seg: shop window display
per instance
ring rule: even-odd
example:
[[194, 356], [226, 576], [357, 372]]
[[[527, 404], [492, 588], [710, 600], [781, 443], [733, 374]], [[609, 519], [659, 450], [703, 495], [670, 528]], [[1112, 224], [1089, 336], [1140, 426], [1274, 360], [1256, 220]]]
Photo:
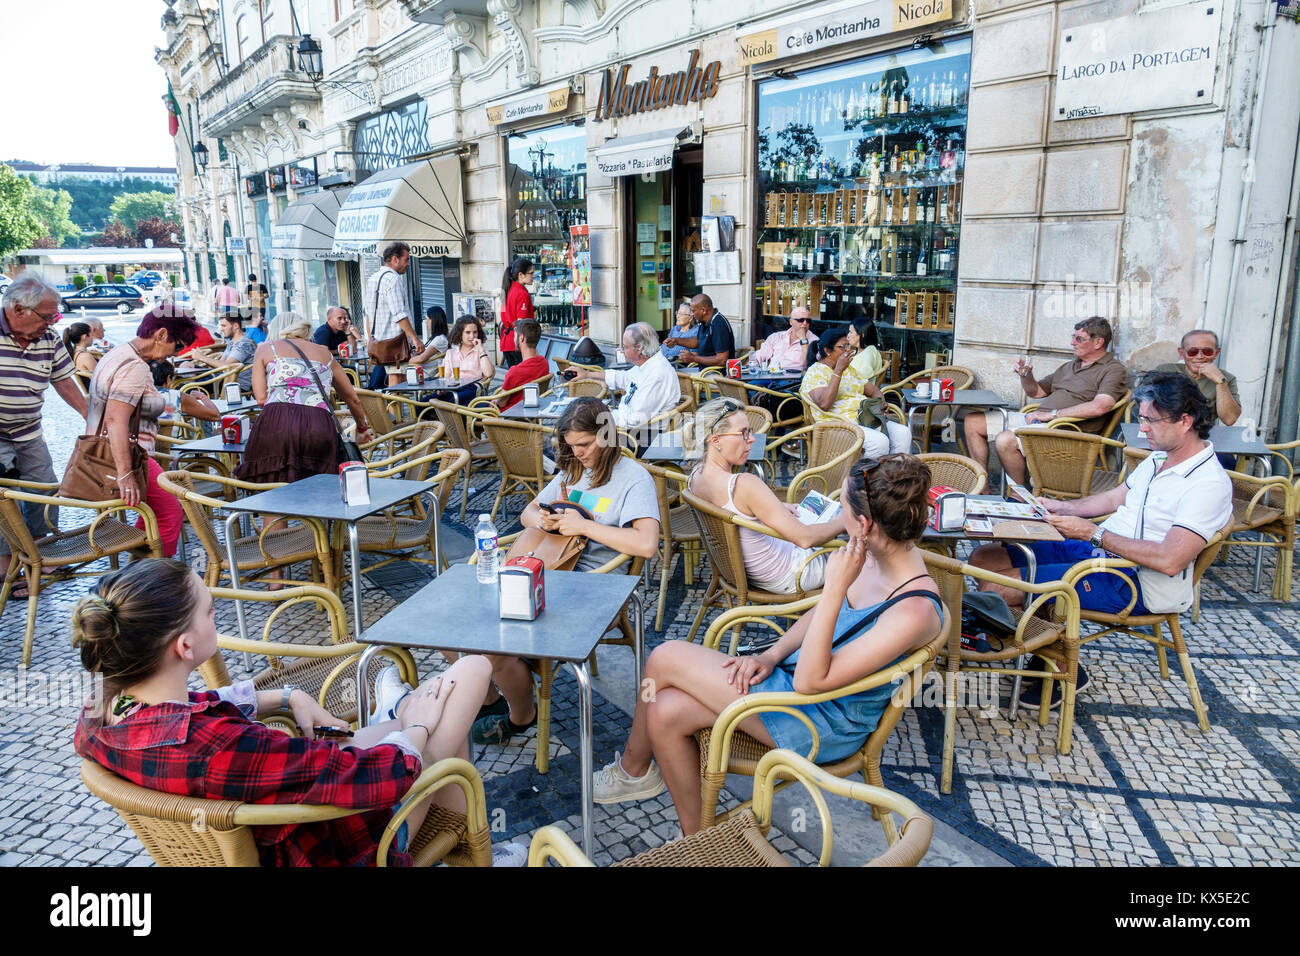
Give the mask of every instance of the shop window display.
[[756, 283], [756, 337], [784, 326], [791, 309], [800, 304], [812, 310], [814, 331], [865, 315], [876, 325], [882, 350], [895, 349], [900, 360], [897, 377], [947, 360], [952, 348], [963, 179], [971, 40], [960, 39], [812, 70], [797, 70], [792, 77], [761, 80], [758, 101], [758, 279]]
[[573, 229], [587, 223], [586, 184], [586, 134], [582, 127], [562, 126], [507, 137], [509, 164], [507, 190], [509, 201], [510, 259], [524, 257], [534, 262], [536, 278], [531, 292], [538, 319], [547, 332], [568, 333], [577, 328], [581, 320], [580, 306], [574, 303], [572, 276]]

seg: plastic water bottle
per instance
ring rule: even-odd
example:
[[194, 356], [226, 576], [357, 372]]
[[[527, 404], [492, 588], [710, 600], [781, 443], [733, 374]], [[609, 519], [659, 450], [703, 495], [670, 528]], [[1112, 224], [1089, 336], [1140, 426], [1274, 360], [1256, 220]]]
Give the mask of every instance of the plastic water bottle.
[[475, 541], [478, 558], [477, 567], [477, 579], [479, 583], [495, 583], [497, 576], [497, 552], [498, 532], [492, 522], [489, 514], [480, 514], [475, 534]]

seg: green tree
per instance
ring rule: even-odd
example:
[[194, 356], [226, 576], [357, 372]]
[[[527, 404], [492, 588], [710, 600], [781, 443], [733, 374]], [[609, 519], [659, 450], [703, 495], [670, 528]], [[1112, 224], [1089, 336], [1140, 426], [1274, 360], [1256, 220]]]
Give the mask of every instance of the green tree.
[[0, 164], [0, 257], [15, 251], [30, 247], [42, 234], [42, 225], [32, 211], [32, 198], [36, 188], [30, 180], [20, 176], [8, 165]]
[[53, 248], [73, 244], [82, 236], [82, 230], [69, 218], [72, 200], [67, 191], [35, 188], [29, 207], [41, 224], [44, 236], [51, 240]]
[[120, 194], [162, 191], [171, 198], [175, 193], [161, 190], [157, 184], [139, 177], [128, 177], [119, 182], [104, 182], [76, 177], [61, 177], [57, 183], [58, 187], [66, 190], [72, 196], [72, 209], [70, 214], [73, 222], [89, 233], [102, 230], [112, 218], [110, 208], [114, 199]]
[[142, 220], [153, 218], [168, 219], [175, 218], [174, 195], [156, 190], [143, 193], [125, 193], [117, 195], [111, 203], [110, 212], [112, 217], [123, 224], [127, 229], [135, 231]]

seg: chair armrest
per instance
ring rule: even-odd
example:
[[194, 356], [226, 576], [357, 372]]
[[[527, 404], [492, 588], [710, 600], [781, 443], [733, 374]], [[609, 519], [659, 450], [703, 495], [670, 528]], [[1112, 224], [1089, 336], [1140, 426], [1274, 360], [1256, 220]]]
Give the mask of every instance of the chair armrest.
[[[960, 570], [964, 576], [1021, 592], [1027, 596], [1026, 604], [1021, 614], [1013, 639], [1017, 647], [1023, 647], [1025, 630], [1031, 618], [1050, 601], [1055, 601], [1054, 616], [1066, 623], [1066, 639], [1077, 639], [1079, 628], [1079, 599], [1072, 580], [1033, 583], [963, 563]], [[1074, 567], [1095, 563], [1090, 559]]]
[[[795, 476], [787, 490], [786, 503], [796, 503], [799, 492], [803, 485], [817, 478], [829, 470], [840, 467], [848, 459], [852, 459], [861, 456], [861, 449], [850, 449], [822, 465], [810, 467], [801, 471]], [[821, 481], [822, 493], [832, 498], [837, 498], [841, 488], [830, 489], [825, 487], [825, 482]]]
[[384, 830], [377, 851], [376, 866], [386, 866], [388, 850], [399, 829], [413, 811], [435, 792], [449, 785], [459, 787], [465, 795], [467, 836], [472, 846], [475, 866], [491, 866], [491, 845], [486, 812], [486, 799], [481, 776], [473, 765], [461, 757], [446, 758], [423, 770], [403, 799], [401, 804]]
[[[322, 608], [331, 621], [331, 636], [334, 647], [348, 642], [347, 616], [343, 603], [338, 594], [318, 585], [302, 585], [275, 591], [266, 591], [218, 586], [209, 589], [214, 599], [234, 600], [276, 604], [276, 608], [272, 611], [263, 627], [263, 637], [261, 642], [244, 642], [256, 644], [250, 653], [265, 653], [276, 618], [288, 608], [308, 601]], [[331, 656], [334, 652], [329, 646], [307, 645], [290, 645], [308, 651], [327, 649], [331, 652], [318, 656]], [[239, 640], [234, 638], [223, 638], [230, 641]], [[313, 656], [309, 653], [300, 656]]]
[[1293, 487], [1289, 481], [1281, 476], [1261, 478], [1236, 472], [1229, 472], [1235, 491], [1239, 488], [1249, 492], [1254, 489], [1253, 494], [1248, 503], [1242, 520], [1248, 524], [1255, 520], [1254, 513], [1256, 508], [1260, 506], [1262, 501], [1266, 502], [1271, 493], [1276, 492], [1282, 496], [1284, 513], [1289, 511], [1295, 513], [1295, 496]]
[[[746, 606], [727, 610], [714, 621], [707, 631], [702, 641], [703, 646], [718, 651], [722, 633], [727, 630], [749, 624], [760, 624], [782, 635], [786, 630], [775, 623], [772, 618], [797, 618], [816, 605], [820, 597], [808, 597], [778, 605]], [[727, 654], [734, 656], [739, 634], [734, 634]]]
[[595, 867], [592, 862], [563, 830], [553, 824], [541, 828], [536, 831], [531, 842], [527, 866], [532, 867], [545, 866], [549, 860], [554, 860], [563, 866]]
[[602, 565], [587, 572], [601, 574], [610, 573], [618, 569], [629, 562], [633, 560], [633, 556], [628, 554], [620, 553], [609, 561]]

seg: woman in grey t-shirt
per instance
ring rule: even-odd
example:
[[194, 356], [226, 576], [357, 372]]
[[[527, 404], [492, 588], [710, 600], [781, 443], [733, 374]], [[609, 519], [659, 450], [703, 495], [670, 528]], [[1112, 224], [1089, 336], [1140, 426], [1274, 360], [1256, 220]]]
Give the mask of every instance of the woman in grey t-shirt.
[[[592, 571], [622, 553], [649, 559], [657, 550], [659, 538], [659, 511], [653, 478], [639, 463], [622, 456], [612, 414], [604, 403], [594, 398], [579, 398], [569, 406], [556, 424], [557, 474], [537, 498], [528, 505], [520, 518], [524, 527], [537, 527], [570, 535], [586, 535], [588, 542], [575, 570]], [[476, 744], [498, 744], [536, 724], [536, 709], [532, 694], [533, 682], [527, 664], [519, 657], [488, 655], [493, 664], [493, 679], [502, 696], [487, 700], [470, 736]], [[539, 507], [566, 498], [584, 506], [593, 517], [588, 520], [570, 508], [551, 515]]]

